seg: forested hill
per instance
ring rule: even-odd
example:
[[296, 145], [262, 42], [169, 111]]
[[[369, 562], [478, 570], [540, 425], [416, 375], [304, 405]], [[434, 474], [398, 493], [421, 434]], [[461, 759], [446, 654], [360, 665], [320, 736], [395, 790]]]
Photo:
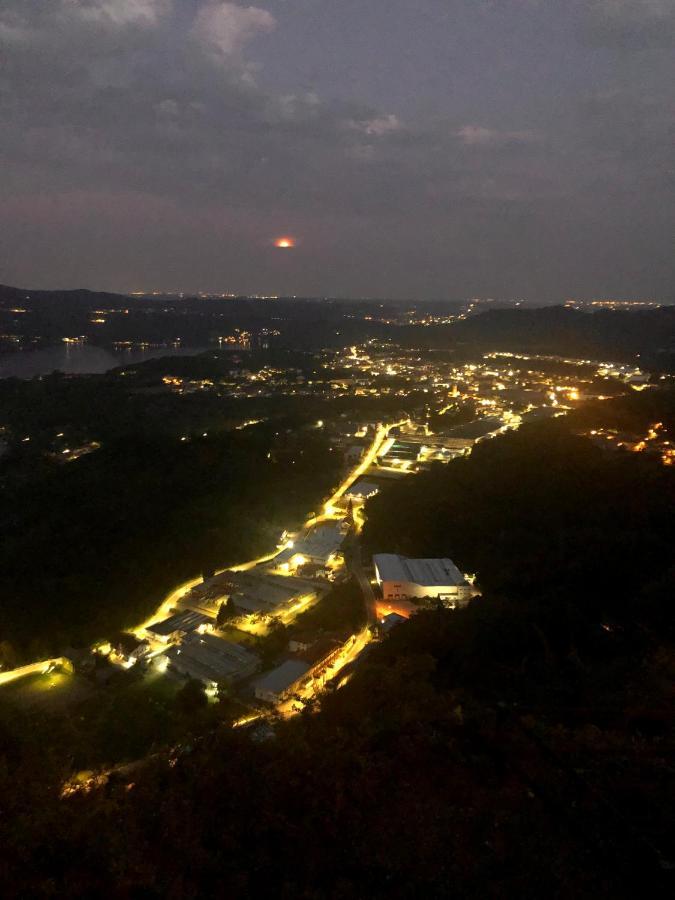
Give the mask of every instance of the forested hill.
[[96, 304], [104, 302], [114, 302], [121, 303], [129, 298], [125, 295], [109, 292], [92, 291], [87, 289], [41, 289], [37, 290], [4, 285], [0, 285], [0, 303], [7, 302], [18, 303], [26, 300], [30, 300], [40, 303], [55, 303], [64, 306], [70, 305], [77, 306]]
[[397, 628], [360, 663], [344, 687], [323, 697], [321, 706], [277, 727], [275, 738], [262, 740], [243, 729], [220, 729], [171, 762], [160, 759], [90, 795], [59, 802], [45, 783], [40, 749], [31, 757], [8, 742], [1, 774], [0, 868], [16, 896], [121, 896], [330, 898], [551, 898], [672, 896], [672, 810], [675, 798], [672, 684], [674, 673], [672, 534], [673, 471], [639, 455], [608, 455], [559, 428], [525, 429], [480, 446], [470, 458], [396, 485], [368, 503], [367, 537], [375, 549], [448, 554], [479, 571], [484, 593], [463, 610], [424, 610]]
[[616, 359], [637, 362], [664, 369], [672, 367], [675, 350], [675, 305], [640, 311], [599, 310], [592, 313], [557, 306], [531, 309], [497, 309], [467, 318], [449, 325], [425, 328], [421, 339], [423, 346], [440, 347], [449, 346], [478, 348], [491, 351], [527, 352], [539, 354], [567, 355], [575, 358]]
[[515, 601], [561, 604], [585, 617], [638, 617], [646, 595], [661, 583], [674, 563], [672, 517], [675, 506], [675, 471], [635, 454], [602, 451], [586, 439], [570, 434], [562, 419], [548, 423], [526, 426], [501, 438], [479, 444], [469, 457], [396, 484], [367, 503], [364, 539], [373, 552], [399, 552], [413, 556], [451, 556], [464, 571], [476, 573], [483, 589]]
[[72, 465], [63, 466], [35, 456], [33, 474], [17, 463], [0, 480], [0, 661], [8, 665], [54, 655], [73, 645], [85, 645], [140, 622], [150, 614], [169, 590], [186, 579], [272, 550], [283, 528], [299, 523], [338, 479], [339, 461], [324, 438], [304, 431], [289, 454], [270, 457], [279, 422], [241, 431], [221, 432], [183, 442], [163, 436], [119, 437]]
[[28, 290], [0, 285], [0, 332], [17, 337], [22, 345], [33, 346], [60, 342], [63, 337], [84, 336], [91, 344], [108, 345], [114, 342], [170, 342], [180, 339], [184, 346], [205, 346], [221, 336], [248, 329], [258, 332], [265, 328], [275, 346], [305, 350], [352, 345], [368, 339], [391, 340], [403, 346], [451, 350], [460, 352], [508, 351], [627, 361], [659, 371], [675, 368], [675, 305], [643, 310], [601, 310], [589, 312], [559, 306], [494, 309], [441, 325], [420, 322], [435, 314], [448, 319], [458, 314], [462, 305], [452, 302], [413, 302], [321, 299], [181, 296], [133, 296], [84, 290]]

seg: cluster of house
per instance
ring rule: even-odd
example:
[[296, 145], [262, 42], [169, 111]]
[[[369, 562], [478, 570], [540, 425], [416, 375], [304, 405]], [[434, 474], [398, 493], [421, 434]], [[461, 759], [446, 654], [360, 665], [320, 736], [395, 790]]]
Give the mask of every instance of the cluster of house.
[[383, 445], [378, 461], [380, 466], [415, 471], [423, 469], [431, 462], [447, 462], [468, 452], [477, 442], [493, 436], [504, 430], [504, 420], [499, 416], [489, 416], [485, 415], [471, 422], [431, 434], [422, 426], [410, 423], [391, 430], [389, 440]]

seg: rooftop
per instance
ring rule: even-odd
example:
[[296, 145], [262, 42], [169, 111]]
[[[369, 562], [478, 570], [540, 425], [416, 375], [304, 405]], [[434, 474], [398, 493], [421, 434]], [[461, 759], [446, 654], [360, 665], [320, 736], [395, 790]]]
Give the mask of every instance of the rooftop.
[[287, 660], [277, 667], [256, 681], [255, 687], [258, 690], [268, 691], [276, 694], [282, 693], [302, 677], [310, 669], [310, 665], [303, 661], [294, 659], [292, 660]]
[[275, 559], [275, 564], [280, 564], [298, 555], [313, 559], [319, 559], [327, 562], [330, 556], [337, 551], [345, 538], [341, 528], [342, 522], [323, 522], [313, 527], [305, 536], [297, 540], [292, 548], [290, 547], [280, 553]]
[[496, 416], [488, 416], [463, 425], [458, 426], [448, 432], [448, 437], [456, 437], [477, 439], [497, 431], [502, 427], [503, 423], [500, 417]]
[[399, 613], [392, 612], [383, 617], [381, 624], [384, 631], [389, 632], [395, 625], [403, 623], [407, 621], [405, 617], [398, 614]]
[[162, 621], [149, 626], [145, 629], [151, 633], [160, 636], [167, 636], [177, 631], [182, 631], [187, 632], [196, 630], [201, 624], [213, 624], [214, 620], [207, 615], [191, 610], [177, 613]]
[[395, 554], [377, 554], [373, 558], [380, 581], [409, 582], [428, 587], [443, 586], [457, 586], [466, 584], [465, 577], [453, 562], [448, 558], [432, 559], [411, 559]]
[[345, 492], [347, 496], [363, 497], [366, 498], [378, 493], [379, 489], [378, 485], [364, 480], [359, 480], [354, 484]]
[[284, 604], [296, 598], [314, 593], [317, 587], [311, 582], [301, 578], [280, 576], [257, 570], [244, 572], [225, 572], [219, 579], [222, 589], [231, 596], [237, 608], [245, 611], [271, 613]]
[[193, 677], [216, 682], [222, 679], [234, 677], [251, 672], [255, 669], [258, 659], [256, 655], [242, 647], [211, 634], [189, 636], [180, 646], [171, 647], [165, 655], [171, 663], [177, 663]]

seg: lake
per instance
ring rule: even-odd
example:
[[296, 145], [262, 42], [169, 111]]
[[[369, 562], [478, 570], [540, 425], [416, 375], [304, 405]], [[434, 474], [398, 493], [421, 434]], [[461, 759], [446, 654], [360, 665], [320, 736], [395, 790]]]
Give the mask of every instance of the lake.
[[142, 349], [130, 349], [115, 351], [87, 344], [62, 344], [37, 350], [21, 350], [0, 355], [0, 378], [15, 377], [25, 379], [48, 374], [56, 370], [69, 374], [102, 374], [116, 367], [129, 365], [160, 357], [171, 356], [191, 356], [207, 351], [209, 347], [189, 348], [175, 348], [171, 347]]

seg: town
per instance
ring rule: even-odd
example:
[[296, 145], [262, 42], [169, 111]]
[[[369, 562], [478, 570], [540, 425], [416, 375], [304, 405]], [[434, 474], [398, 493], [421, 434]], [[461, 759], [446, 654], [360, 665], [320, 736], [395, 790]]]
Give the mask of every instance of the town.
[[[449, 545], [443, 558], [406, 558], [393, 550], [368, 556], [360, 540], [367, 502], [393, 484], [470, 455], [474, 447], [525, 423], [572, 416], [586, 405], [649, 392], [670, 379], [664, 375], [656, 381], [636, 366], [606, 361], [491, 351], [461, 363], [444, 352], [417, 352], [373, 339], [362, 344], [317, 352], [299, 366], [283, 367], [236, 345], [213, 358], [218, 375], [197, 378], [178, 373], [170, 358], [155, 370], [154, 381], [140, 390], [147, 396], [185, 398], [182, 403], [214, 398], [235, 404], [230, 427], [236, 432], [274, 425], [274, 402], [313, 403], [323, 417], [304, 426], [330, 443], [330, 451], [341, 458], [342, 480], [317, 510], [308, 513], [302, 526], [280, 532], [276, 546], [257, 559], [206, 572], [173, 589], [149, 618], [132, 629], [96, 643], [90, 650], [0, 671], [0, 685], [33, 679], [80, 678], [104, 661], [108, 672], [138, 670], [145, 679], [200, 684], [210, 703], [225, 697], [237, 706], [228, 724], [271, 737], [275, 721], [309, 710], [319, 694], [338, 689], [373, 646], [419, 609], [462, 608], [480, 593], [480, 573], [459, 571]], [[675, 455], [667, 428], [655, 421], [644, 435], [579, 424], [576, 430], [602, 446], [656, 455], [668, 466]], [[79, 444], [60, 432], [47, 451], [55, 460], [72, 463], [99, 450], [102, 443], [91, 434]], [[320, 610], [342, 589], [353, 594], [360, 609], [355, 618], [337, 616], [326, 627]], [[279, 431], [268, 456], [302, 453], [302, 430], [296, 435]], [[101, 773], [90, 779], [65, 783], [65, 794], [100, 784]], [[209, 441], [206, 435], [180, 434], [180, 442]], [[136, 371], [121, 369], [118, 378], [133, 384]], [[13, 436], [26, 443], [32, 435]]]

